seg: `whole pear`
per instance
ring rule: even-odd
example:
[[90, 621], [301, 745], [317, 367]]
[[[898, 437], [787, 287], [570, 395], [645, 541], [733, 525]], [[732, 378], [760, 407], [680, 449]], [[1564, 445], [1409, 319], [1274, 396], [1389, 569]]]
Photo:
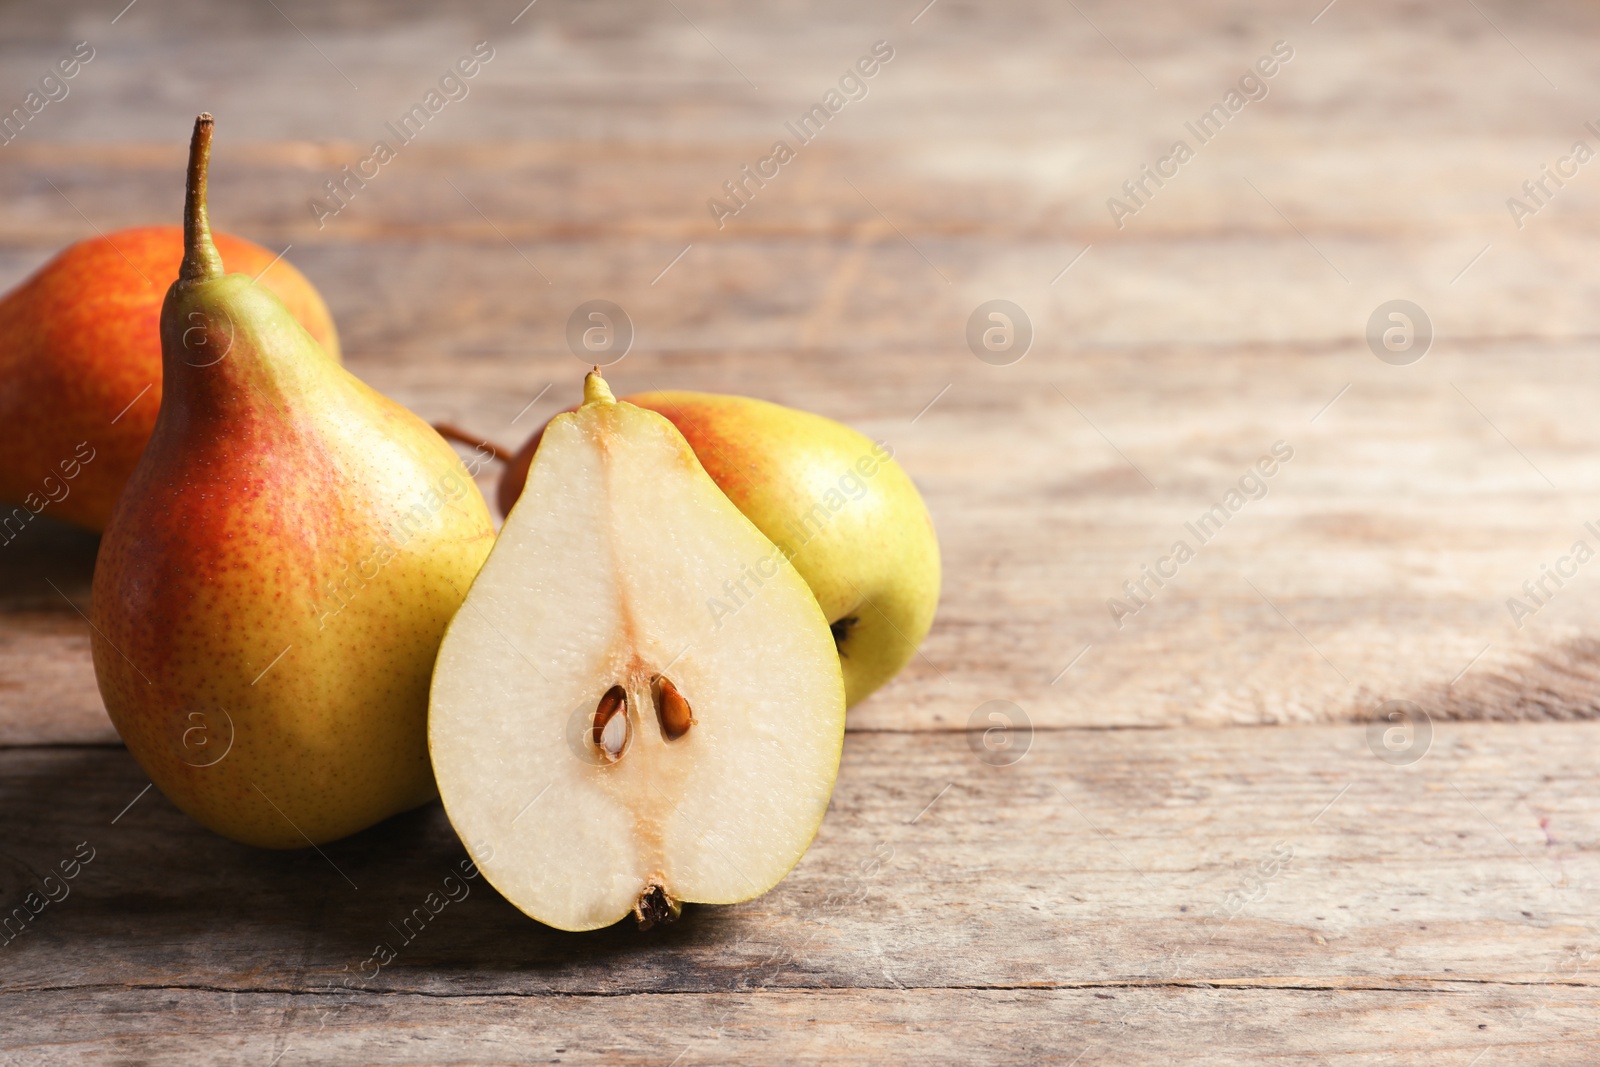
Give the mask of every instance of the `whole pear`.
[[[0, 452], [0, 506], [0, 541], [13, 539], [39, 513], [102, 532], [153, 428], [162, 395], [159, 319], [163, 294], [176, 276], [184, 250], [182, 226], [151, 226], [123, 230], [70, 245], [0, 300]], [[217, 233], [214, 244], [232, 269], [259, 279], [335, 360], [340, 355], [337, 334], [323, 298], [286, 259], [249, 241]]]
[[[711, 478], [745, 516], [784, 553], [811, 589], [830, 624], [839, 651], [848, 705], [854, 705], [884, 684], [910, 660], [933, 623], [942, 575], [934, 525], [918, 490], [888, 448], [827, 417], [748, 397], [681, 391], [629, 394], [624, 401], [660, 413], [680, 431]], [[497, 488], [498, 506], [506, 514], [519, 497], [542, 434], [540, 430], [509, 461]], [[711, 611], [734, 611], [759, 590], [757, 576], [732, 583]]]
[[330, 841], [425, 802], [436, 794], [426, 746], [427, 691], [440, 639], [494, 541], [488, 509], [452, 448], [416, 416], [369, 388], [334, 361], [271, 293], [244, 274], [225, 274], [206, 222], [205, 178], [213, 121], [201, 115], [192, 141], [185, 223], [187, 253], [161, 311], [164, 394], [154, 430], [102, 540], [93, 581], [93, 659], [104, 704], [126, 745], [154, 782], [177, 806], [225, 837], [260, 846], [286, 848]]

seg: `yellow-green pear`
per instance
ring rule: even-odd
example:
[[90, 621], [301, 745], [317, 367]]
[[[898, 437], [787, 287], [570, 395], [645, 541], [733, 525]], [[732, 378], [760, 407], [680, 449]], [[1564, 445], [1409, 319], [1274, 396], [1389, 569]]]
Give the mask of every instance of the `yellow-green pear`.
[[[626, 396], [626, 402], [660, 413], [680, 431], [709, 475], [745, 516], [786, 555], [813, 592], [830, 624], [840, 656], [848, 703], [854, 705], [884, 684], [912, 658], [933, 622], [940, 590], [940, 555], [932, 521], [916, 486], [892, 456], [891, 448], [823, 416], [748, 397], [681, 391], [659, 391]], [[520, 495], [542, 432], [535, 434], [509, 462], [497, 489], [500, 509], [507, 513]], [[713, 611], [733, 611], [757, 593], [761, 575], [735, 576], [708, 607]]]
[[180, 808], [218, 833], [249, 844], [286, 849], [329, 841], [426, 802], [436, 794], [426, 743], [427, 690], [442, 634], [493, 544], [493, 526], [485, 503], [453, 449], [418, 417], [369, 388], [334, 361], [269, 291], [244, 274], [226, 274], [209, 233], [205, 193], [212, 120], [201, 115], [191, 145], [185, 217], [185, 257], [162, 308], [163, 395], [154, 430], [104, 533], [93, 582], [93, 659], [104, 704], [128, 748], [157, 786]]

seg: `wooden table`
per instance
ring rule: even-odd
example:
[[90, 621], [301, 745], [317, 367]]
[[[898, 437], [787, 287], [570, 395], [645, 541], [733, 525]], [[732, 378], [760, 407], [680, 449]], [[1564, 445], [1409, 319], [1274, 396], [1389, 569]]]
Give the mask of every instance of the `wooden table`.
[[[81, 39], [97, 50], [77, 80], [0, 151], [0, 285], [17, 282], [62, 245], [101, 230], [178, 218], [183, 145], [196, 110], [219, 115], [212, 193], [216, 224], [288, 252], [329, 299], [353, 370], [421, 413], [511, 444], [577, 396], [581, 367], [564, 346], [565, 317], [584, 299], [616, 300], [638, 328], [634, 350], [610, 372], [619, 392], [668, 387], [749, 393], [826, 413], [891, 442], [933, 510], [946, 560], [941, 614], [918, 659], [851, 716], [839, 786], [815, 846], [779, 888], [746, 906], [693, 909], [667, 930], [561, 935], [526, 920], [481, 882], [407, 941], [395, 929], [465, 854], [434, 805], [312, 854], [263, 854], [214, 837], [175, 812], [117, 743], [95, 691], [85, 620], [95, 539], [42, 521], [0, 555], [0, 902], [8, 907], [50, 867], [92, 853], [70, 892], [0, 953], [0, 1063], [708, 1063], [725, 1062], [1577, 1064], [1599, 1060], [1600, 586], [1585, 569], [1533, 605], [1523, 590], [1600, 524], [1594, 337], [1600, 333], [1600, 162], [1584, 165], [1518, 219], [1506, 205], [1581, 140], [1600, 150], [1599, 12], [1583, 5], [1283, 3], [781, 5], [652, 4], [205, 5], [186, 3], [20, 5], [0, 13], [4, 108]], [[470, 88], [320, 229], [307, 203], [480, 39], [496, 50]], [[991, 298], [1020, 304], [1036, 335], [1024, 359], [998, 367], [967, 348], [968, 316]], [[1421, 360], [1380, 361], [1364, 336], [1375, 308], [1397, 298], [1422, 306], [1436, 336]], [[881, 39], [895, 54], [810, 144], [785, 130]], [[796, 157], [720, 227], [706, 203], [781, 137]], [[1280, 41], [1294, 54], [1203, 144], [1188, 128]], [[1116, 224], [1107, 203], [1181, 138], [1195, 151]], [[1003, 761], [982, 746], [980, 706], [999, 699], [1027, 718]], [[1422, 709], [1409, 740], [1371, 724], [1396, 699]], [[1228, 518], [1203, 544], [1186, 527], [1220, 503]], [[1227, 497], [1278, 442], [1293, 456]], [[1177, 575], [1130, 600], [1147, 564]], [[1194, 558], [1162, 564], [1185, 538]]]

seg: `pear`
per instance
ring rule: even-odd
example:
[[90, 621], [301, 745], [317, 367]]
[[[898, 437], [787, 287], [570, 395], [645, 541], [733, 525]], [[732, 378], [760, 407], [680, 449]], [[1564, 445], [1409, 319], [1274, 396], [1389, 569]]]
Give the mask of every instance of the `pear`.
[[154, 430], [102, 539], [93, 581], [93, 660], [105, 707], [132, 755], [175, 805], [220, 834], [250, 844], [284, 849], [328, 842], [427, 801], [436, 795], [426, 748], [427, 693], [434, 657], [447, 624], [494, 541], [487, 507], [453, 449], [417, 417], [363, 384], [334, 361], [269, 291], [242, 273], [225, 275], [209, 229], [204, 187], [213, 120], [201, 115], [191, 145], [183, 264], [161, 310], [164, 394]]
[[[605, 927], [633, 913], [643, 926], [673, 918], [683, 902], [731, 904], [766, 893], [797, 863], [819, 828], [838, 772], [844, 724], [844, 684], [827, 620], [799, 574], [709, 478], [682, 435], [664, 417], [614, 398], [596, 370], [585, 381], [585, 403], [549, 423], [522, 496], [443, 642], [435, 671], [429, 722], [430, 749], [446, 813], [489, 881], [520, 910], [549, 925], [572, 931]], [[719, 613], [711, 603], [744, 574], [749, 594], [735, 611]]]
[[[815, 595], [833, 629], [850, 706], [856, 704], [887, 682], [911, 659], [933, 623], [940, 591], [940, 554], [932, 520], [915, 485], [885, 446], [826, 417], [749, 397], [666, 390], [627, 396], [626, 401], [662, 414], [683, 434], [710, 476], [746, 517], [784, 552]], [[497, 489], [501, 513], [508, 512], [522, 491], [528, 465], [540, 443], [540, 430], [510, 460]], [[738, 580], [721, 597], [728, 609], [736, 606], [744, 593]], [[470, 443], [479, 443], [451, 428], [440, 428]], [[489, 454], [504, 452], [486, 444]]]
[[[0, 462], [0, 540], [0, 544], [17, 536], [38, 513], [102, 532], [153, 428], [162, 395], [159, 320], [163, 294], [176, 276], [185, 250], [181, 226], [148, 226], [118, 231], [70, 245], [0, 301]], [[318, 292], [285, 258], [249, 241], [218, 233], [214, 242], [230, 268], [259, 278], [332, 357], [338, 358], [340, 342], [327, 308]]]

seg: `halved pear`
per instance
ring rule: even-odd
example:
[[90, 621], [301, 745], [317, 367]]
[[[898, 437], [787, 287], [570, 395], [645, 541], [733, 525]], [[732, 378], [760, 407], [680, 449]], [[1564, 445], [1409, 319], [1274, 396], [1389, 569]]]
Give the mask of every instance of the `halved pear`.
[[615, 398], [596, 372], [586, 378], [584, 406], [551, 422], [533, 463], [527, 486], [441, 644], [432, 690], [428, 740], [447, 815], [488, 879], [511, 902], [539, 921], [565, 930], [599, 929], [633, 913], [644, 925], [673, 917], [681, 902], [734, 903], [766, 893], [800, 860], [823, 818], [838, 773], [845, 714], [844, 688], [832, 634], [815, 597], [784, 556], [719, 490], [670, 421]]

